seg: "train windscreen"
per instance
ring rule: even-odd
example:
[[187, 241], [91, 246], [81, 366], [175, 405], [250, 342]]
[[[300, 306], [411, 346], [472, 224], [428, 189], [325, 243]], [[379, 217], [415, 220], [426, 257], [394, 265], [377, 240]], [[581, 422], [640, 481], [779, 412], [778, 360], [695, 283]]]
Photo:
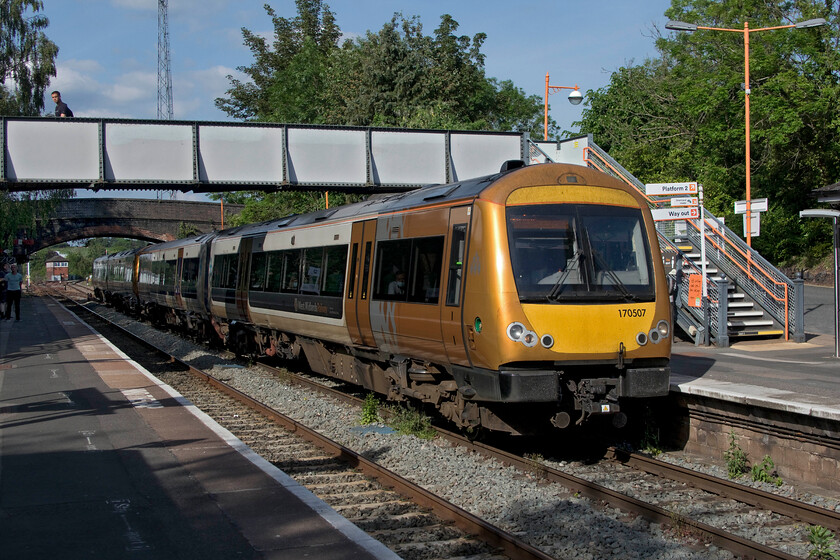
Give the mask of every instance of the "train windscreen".
[[539, 204], [508, 207], [506, 218], [512, 268], [520, 301], [528, 303], [583, 302], [641, 302], [654, 300], [654, 281], [650, 252], [641, 212], [638, 208], [585, 204]]

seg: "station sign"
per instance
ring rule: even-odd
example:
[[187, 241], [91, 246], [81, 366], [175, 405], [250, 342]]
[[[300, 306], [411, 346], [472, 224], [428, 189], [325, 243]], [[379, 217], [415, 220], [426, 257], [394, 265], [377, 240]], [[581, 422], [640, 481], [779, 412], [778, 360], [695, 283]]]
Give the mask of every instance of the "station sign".
[[698, 219], [700, 214], [699, 211], [699, 207], [693, 206], [695, 207], [671, 208], [651, 209], [652, 218], [656, 221], [681, 220]]
[[[764, 198], [760, 199], [752, 199], [750, 202], [750, 212], [764, 212], [768, 211], [768, 198]], [[734, 201], [734, 214], [746, 214], [746, 200]]]
[[670, 199], [670, 207], [681, 207], [698, 206], [698, 197], [674, 197]]
[[[760, 234], [760, 212], [754, 211], [751, 214], [749, 229], [751, 230], [750, 237], [758, 237]], [[746, 212], [743, 215], [743, 231], [746, 232], [747, 228]]]
[[663, 196], [687, 194], [698, 194], [698, 182], [680, 182], [678, 183], [653, 183], [645, 185], [645, 191], [647, 195], [658, 195]]

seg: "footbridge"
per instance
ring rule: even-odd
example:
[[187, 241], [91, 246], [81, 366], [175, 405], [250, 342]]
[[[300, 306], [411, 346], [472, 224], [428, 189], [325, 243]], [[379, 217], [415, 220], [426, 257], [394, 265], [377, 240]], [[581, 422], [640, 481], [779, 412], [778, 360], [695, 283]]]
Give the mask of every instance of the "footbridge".
[[74, 118], [70, 119], [9, 117], [2, 118], [2, 151], [0, 155], [0, 188], [17, 191], [63, 188], [175, 190], [201, 192], [225, 192], [233, 190], [331, 190], [363, 193], [405, 191], [431, 184], [441, 184], [497, 172], [504, 160], [525, 159], [528, 150], [527, 135], [516, 133], [417, 130], [254, 123], [156, 121]]

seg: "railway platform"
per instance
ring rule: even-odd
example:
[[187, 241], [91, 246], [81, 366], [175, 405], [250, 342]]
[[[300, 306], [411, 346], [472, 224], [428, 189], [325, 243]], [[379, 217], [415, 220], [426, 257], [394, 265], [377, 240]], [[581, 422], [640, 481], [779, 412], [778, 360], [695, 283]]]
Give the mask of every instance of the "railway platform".
[[32, 558], [247, 559], [389, 559], [398, 557], [269, 463], [250, 452], [246, 446], [91, 330], [70, 312], [48, 298], [25, 297], [21, 321], [0, 321], [0, 540], [5, 558]]
[[805, 343], [796, 343], [775, 339], [736, 342], [728, 348], [698, 347], [686, 342], [678, 342], [673, 345], [671, 364], [671, 391], [771, 409], [840, 422], [840, 359], [834, 358], [834, 337], [830, 335], [810, 333]]

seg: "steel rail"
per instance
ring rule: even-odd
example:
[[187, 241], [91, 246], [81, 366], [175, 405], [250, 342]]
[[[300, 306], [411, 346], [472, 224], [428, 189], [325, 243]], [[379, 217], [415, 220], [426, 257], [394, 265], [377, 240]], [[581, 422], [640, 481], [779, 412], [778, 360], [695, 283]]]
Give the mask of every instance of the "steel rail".
[[[86, 309], [142, 344], [164, 355], [205, 379], [209, 383], [234, 397], [273, 419], [291, 431], [297, 433], [337, 457], [341, 458], [370, 476], [377, 478], [384, 485], [416, 498], [417, 503], [431, 509], [441, 518], [451, 521], [460, 528], [505, 551], [511, 558], [551, 560], [551, 557], [506, 532], [439, 498], [431, 493], [300, 424], [176, 358], [120, 326], [112, 323], [94, 311]], [[793, 560], [797, 557], [681, 515], [539, 463], [479, 442], [471, 441], [461, 435], [436, 428], [443, 436], [457, 444], [515, 467], [533, 472], [536, 468], [544, 479], [560, 484], [570, 490], [595, 501], [603, 501], [626, 512], [636, 514], [650, 521], [678, 528], [688, 528], [698, 537], [735, 554], [758, 559]], [[296, 382], [327, 393], [341, 395], [336, 390], [293, 375]], [[692, 485], [708, 475], [697, 478], [700, 473], [684, 469], [680, 476], [692, 475], [692, 480], [675, 480]], [[812, 512], [790, 517], [801, 519], [818, 512]], [[360, 402], [354, 397], [344, 395], [338, 398]], [[731, 498], [752, 505], [752, 501]], [[645, 461], [652, 470], [652, 461]], [[711, 492], [729, 497], [721, 492]]]
[[796, 501], [789, 498], [746, 486], [727, 480], [647, 457], [639, 454], [626, 452], [613, 447], [608, 450], [609, 457], [635, 469], [690, 485], [699, 489], [780, 514], [806, 523], [823, 526], [837, 531], [840, 527], [840, 513], [813, 505]]
[[178, 364], [216, 389], [244, 404], [293, 433], [314, 444], [330, 454], [375, 479], [384, 486], [392, 489], [419, 505], [430, 510], [441, 519], [452, 522], [455, 526], [500, 550], [512, 560], [554, 560], [554, 558], [503, 530], [422, 488], [410, 481], [279, 412], [157, 347], [148, 341], [115, 324], [96, 312], [86, 308], [87, 312], [91, 313], [124, 335], [167, 358], [170, 363]]

